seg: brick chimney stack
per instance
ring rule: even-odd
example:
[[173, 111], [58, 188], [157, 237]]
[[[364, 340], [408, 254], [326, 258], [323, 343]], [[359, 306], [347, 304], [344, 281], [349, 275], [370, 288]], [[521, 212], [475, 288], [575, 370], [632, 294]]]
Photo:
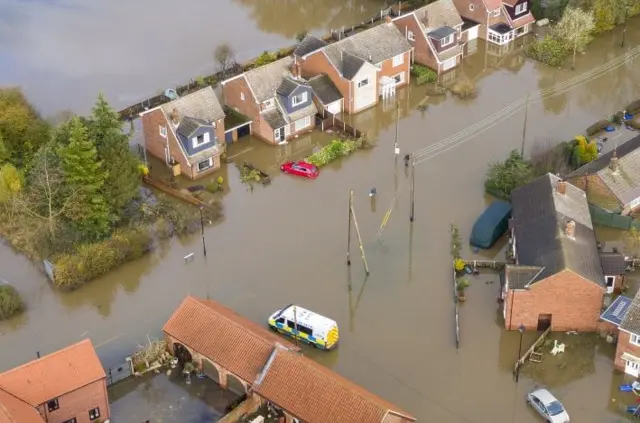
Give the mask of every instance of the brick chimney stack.
[[174, 108], [171, 113], [171, 115], [170, 117], [174, 124], [176, 125], [178, 124], [180, 120], [180, 116], [179, 113], [176, 108]]
[[565, 228], [565, 235], [569, 238], [575, 240], [575, 221], [571, 220], [566, 223]]
[[291, 67], [291, 73], [294, 79], [296, 79], [300, 78], [300, 64], [296, 63], [293, 63]]
[[563, 195], [566, 194], [566, 181], [561, 180], [557, 182], [556, 190], [558, 193]]
[[386, 15], [384, 19], [385, 23], [390, 24], [392, 23], [392, 17], [388, 15]]
[[614, 148], [613, 154], [610, 161], [609, 167], [611, 170], [611, 171], [615, 173], [617, 171], [618, 161], [616, 151]]

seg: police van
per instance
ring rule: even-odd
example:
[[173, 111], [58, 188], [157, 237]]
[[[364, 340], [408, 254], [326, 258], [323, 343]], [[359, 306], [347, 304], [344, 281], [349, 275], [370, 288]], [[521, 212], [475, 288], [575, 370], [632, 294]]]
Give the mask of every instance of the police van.
[[337, 323], [333, 320], [298, 306], [292, 304], [285, 307], [271, 315], [268, 320], [268, 324], [271, 329], [284, 334], [298, 339], [316, 348], [327, 350], [334, 348], [338, 344], [339, 334]]

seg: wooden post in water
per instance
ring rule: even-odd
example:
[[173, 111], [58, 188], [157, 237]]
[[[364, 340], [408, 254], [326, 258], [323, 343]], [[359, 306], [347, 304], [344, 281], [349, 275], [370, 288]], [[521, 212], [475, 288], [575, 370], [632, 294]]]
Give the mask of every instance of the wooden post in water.
[[410, 222], [414, 222], [414, 216], [415, 206], [414, 208], [415, 200], [415, 156], [412, 157], [411, 169], [411, 173], [410, 196]]
[[528, 116], [530, 97], [530, 93], [527, 93], [526, 101], [525, 106], [525, 113], [523, 125], [522, 141], [521, 148], [521, 157], [524, 157], [524, 153], [526, 138], [526, 132], [527, 126]]
[[357, 237], [363, 263], [366, 275], [369, 275], [369, 270], [362, 241], [359, 229], [355, 212], [352, 202], [353, 194], [353, 190], [351, 190], [351, 201], [350, 208]]
[[353, 193], [353, 189], [350, 190], [349, 203], [349, 212], [348, 219], [349, 217], [348, 224], [348, 236], [347, 257], [347, 264], [349, 267], [351, 263], [350, 256], [351, 232], [352, 215]]

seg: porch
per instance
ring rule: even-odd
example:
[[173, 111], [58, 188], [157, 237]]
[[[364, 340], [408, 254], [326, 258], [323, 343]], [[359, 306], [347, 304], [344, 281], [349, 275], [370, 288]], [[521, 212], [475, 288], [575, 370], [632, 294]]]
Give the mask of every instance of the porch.
[[514, 22], [515, 28], [505, 23], [501, 23], [495, 24], [488, 28], [488, 36], [487, 38], [489, 42], [502, 46], [508, 44], [516, 39], [529, 33], [531, 23], [525, 23], [518, 25]]

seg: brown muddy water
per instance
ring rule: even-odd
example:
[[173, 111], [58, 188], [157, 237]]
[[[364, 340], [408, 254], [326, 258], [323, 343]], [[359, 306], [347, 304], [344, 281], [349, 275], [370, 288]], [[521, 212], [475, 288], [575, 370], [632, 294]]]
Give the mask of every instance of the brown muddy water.
[[[418, 416], [420, 421], [453, 422], [537, 422], [537, 417], [524, 404], [524, 394], [539, 382], [524, 375], [516, 386], [511, 373], [518, 349], [518, 334], [503, 332], [497, 307], [497, 276], [484, 274], [474, 279], [460, 313], [461, 345], [455, 349], [448, 224], [455, 222], [466, 240], [475, 219], [487, 204], [482, 185], [487, 166], [521, 145], [524, 111], [455, 147], [441, 152], [416, 168], [416, 221], [410, 226], [408, 186], [401, 159], [393, 157], [395, 105], [382, 105], [349, 119], [358, 127], [372, 134], [377, 146], [326, 167], [315, 182], [279, 174], [276, 167], [285, 159], [303, 157], [332, 137], [326, 134], [304, 135], [287, 146], [271, 147], [249, 138], [234, 145], [230, 154], [268, 170], [274, 176], [271, 185], [251, 190], [241, 183], [235, 165], [225, 166], [220, 172], [229, 185], [222, 199], [225, 217], [220, 224], [206, 229], [207, 257], [203, 257], [200, 237], [172, 240], [153, 254], [125, 266], [71, 294], [53, 292], [37, 268], [5, 246], [0, 249], [0, 276], [15, 284], [27, 300], [27, 313], [0, 326], [0, 369], [5, 369], [88, 336], [92, 339], [105, 366], [116, 364], [149, 335], [158, 336], [168, 316], [188, 293], [218, 300], [260, 323], [283, 304], [296, 303], [336, 319], [342, 327], [341, 348], [331, 353], [308, 351], [310, 356]], [[247, 38], [261, 39], [260, 49], [275, 47], [297, 29], [282, 30], [273, 20], [289, 26], [284, 7], [257, 7], [257, 0], [245, 4], [201, 5], [209, 19], [186, 17], [188, 9], [153, 6], [158, 21], [176, 20], [189, 23], [187, 54], [132, 20], [127, 35], [111, 40], [103, 61], [76, 60], [78, 74], [65, 76], [79, 84], [70, 97], [78, 96], [83, 83], [91, 87], [89, 97], [70, 101], [85, 107], [92, 102], [96, 85], [103, 86], [111, 96], [140, 89], [147, 95], [149, 80], [166, 86], [172, 76], [193, 75], [199, 64], [206, 65], [215, 40], [210, 17], [226, 10], [219, 35], [229, 32], [236, 12], [257, 22], [247, 26]], [[575, 72], [552, 70], [513, 54], [499, 57], [481, 44], [477, 53], [468, 57], [457, 75], [477, 81], [479, 97], [465, 102], [448, 96], [427, 98], [426, 87], [410, 87], [397, 92], [400, 109], [399, 142], [402, 154], [429, 146], [490, 115], [531, 91], [549, 86], [596, 67], [626, 50], [619, 47], [620, 32], [600, 37], [578, 61]], [[537, 142], [556, 142], [571, 137], [640, 96], [639, 59], [559, 96], [529, 105], [526, 152]], [[609, 350], [595, 342], [577, 352], [583, 361], [593, 362], [593, 372], [566, 370], [562, 383], [553, 388], [576, 422], [613, 422], [623, 418], [611, 400], [621, 377], [613, 374]], [[372, 275], [366, 278], [353, 244], [351, 270], [345, 266], [348, 189], [356, 190], [355, 206]], [[335, 13], [314, 22], [317, 28], [333, 27], [345, 2], [310, 2], [303, 5], [335, 4]], [[89, 6], [75, 7], [29, 25], [63, 25], [65, 14], [85, 13]], [[68, 104], [37, 84], [29, 88], [40, 104]], [[129, 21], [140, 4], [122, 9], [106, 4], [102, 7], [119, 11], [104, 15]], [[375, 236], [397, 188], [400, 194], [380, 240]], [[627, 49], [640, 44], [640, 20], [629, 24]], [[620, 233], [599, 229], [598, 236], [610, 245], [619, 245]], [[372, 186], [379, 191], [375, 210], [366, 195]], [[44, 47], [21, 43], [14, 33], [28, 57]], [[122, 72], [101, 73], [93, 66], [113, 66]], [[43, 59], [42, 68], [56, 75], [54, 63]], [[481, 256], [502, 258], [499, 246]], [[48, 5], [23, 3], [18, 12]], [[188, 265], [182, 258], [193, 251], [197, 259]], [[171, 31], [171, 42], [186, 36], [179, 31]], [[524, 346], [530, 345], [535, 335], [525, 333]], [[355, 2], [349, 2], [351, 13], [361, 13]], [[115, 60], [123, 49], [130, 53], [122, 60]], [[622, 130], [618, 142], [633, 135]], [[150, 66], [158, 67], [158, 73], [149, 78]], [[78, 27], [70, 27], [66, 35], [77, 34]], [[90, 45], [91, 37], [70, 44], [81, 43]], [[199, 38], [194, 34], [195, 26], [203, 31]], [[201, 37], [210, 36], [205, 49]], [[423, 112], [416, 109], [421, 104], [428, 106]], [[139, 67], [126, 63], [134, 58]], [[268, 34], [278, 28], [281, 35]]]

